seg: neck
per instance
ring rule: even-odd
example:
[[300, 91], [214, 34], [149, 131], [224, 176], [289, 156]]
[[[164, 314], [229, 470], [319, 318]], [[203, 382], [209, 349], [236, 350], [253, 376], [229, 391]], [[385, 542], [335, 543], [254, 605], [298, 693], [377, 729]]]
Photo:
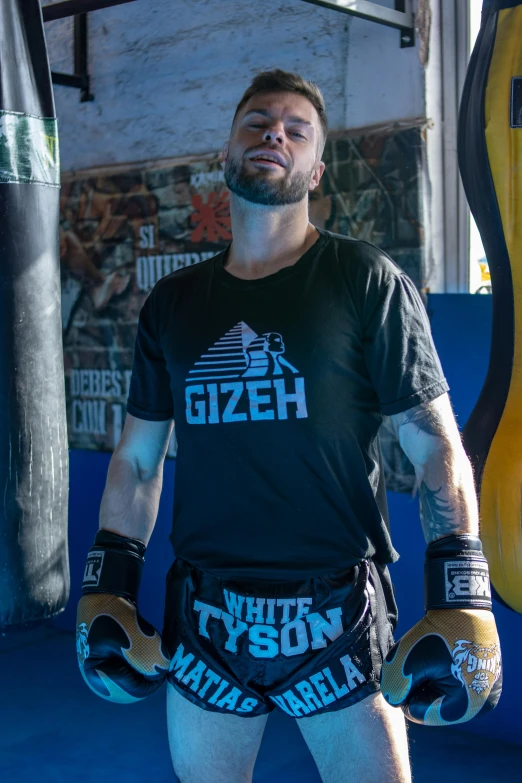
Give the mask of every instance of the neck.
[[308, 201], [277, 208], [249, 203], [231, 193], [230, 208], [233, 241], [228, 252], [226, 266], [227, 271], [239, 277], [248, 278], [263, 277], [296, 262], [317, 239], [318, 232], [308, 219]]

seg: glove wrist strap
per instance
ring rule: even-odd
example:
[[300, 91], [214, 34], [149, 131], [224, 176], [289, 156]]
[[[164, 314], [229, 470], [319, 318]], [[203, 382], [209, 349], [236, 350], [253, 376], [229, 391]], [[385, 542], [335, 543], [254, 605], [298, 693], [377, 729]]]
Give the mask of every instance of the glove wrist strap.
[[93, 593], [109, 593], [120, 596], [136, 603], [144, 564], [145, 544], [139, 540], [127, 538], [106, 530], [99, 530], [95, 538], [94, 544], [89, 551], [82, 586], [82, 594]]
[[429, 544], [426, 551], [425, 568], [425, 611], [432, 609], [466, 608], [479, 609], [491, 609], [492, 605], [488, 564], [482, 552], [482, 546], [479, 538], [469, 535], [450, 535]]

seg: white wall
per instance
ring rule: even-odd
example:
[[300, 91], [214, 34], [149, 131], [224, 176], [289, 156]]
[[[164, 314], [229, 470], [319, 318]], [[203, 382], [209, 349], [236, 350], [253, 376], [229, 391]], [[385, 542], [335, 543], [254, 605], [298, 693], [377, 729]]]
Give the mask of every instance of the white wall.
[[[317, 82], [324, 94], [332, 132], [394, 120], [417, 117], [424, 115], [424, 74], [415, 48], [400, 49], [398, 31], [298, 0], [141, 0], [89, 14], [89, 66], [94, 103], [79, 103], [79, 91], [55, 85], [56, 106], [59, 123], [62, 171], [90, 166], [216, 152], [226, 139], [237, 103], [257, 71], [277, 67], [294, 71]], [[49, 22], [45, 27], [52, 70], [72, 73], [72, 19]]]
[[463, 0], [431, 0], [432, 20], [430, 39], [430, 57], [426, 73], [426, 112], [432, 123], [427, 135], [428, 171], [431, 189], [427, 221], [426, 244], [427, 285], [431, 293], [468, 293], [469, 286], [469, 211], [459, 172], [457, 150], [458, 113], [469, 57], [469, 18], [468, 3]]

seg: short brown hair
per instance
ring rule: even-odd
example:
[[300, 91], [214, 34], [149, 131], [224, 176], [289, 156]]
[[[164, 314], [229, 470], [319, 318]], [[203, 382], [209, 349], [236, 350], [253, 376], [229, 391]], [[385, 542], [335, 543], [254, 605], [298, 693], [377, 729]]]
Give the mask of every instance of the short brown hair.
[[321, 159], [328, 134], [328, 122], [326, 114], [324, 98], [320, 89], [314, 82], [303, 79], [299, 74], [285, 71], [278, 69], [261, 72], [256, 76], [242, 97], [237, 107], [232, 124], [232, 131], [239, 112], [254, 94], [262, 92], [294, 92], [304, 96], [315, 108], [319, 117], [322, 134], [322, 139], [319, 139], [318, 150], [318, 158]]

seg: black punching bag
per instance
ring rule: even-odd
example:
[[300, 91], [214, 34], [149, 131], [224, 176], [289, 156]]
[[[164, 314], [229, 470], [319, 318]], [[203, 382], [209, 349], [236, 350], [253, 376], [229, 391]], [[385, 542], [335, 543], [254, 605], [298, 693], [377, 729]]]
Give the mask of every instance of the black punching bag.
[[62, 341], [58, 233], [59, 207], [59, 163], [57, 129], [50, 73], [39, 0], [0, 0], [0, 628], [26, 627], [55, 615], [64, 609], [69, 595], [69, 570], [67, 540], [68, 485], [68, 457]]

